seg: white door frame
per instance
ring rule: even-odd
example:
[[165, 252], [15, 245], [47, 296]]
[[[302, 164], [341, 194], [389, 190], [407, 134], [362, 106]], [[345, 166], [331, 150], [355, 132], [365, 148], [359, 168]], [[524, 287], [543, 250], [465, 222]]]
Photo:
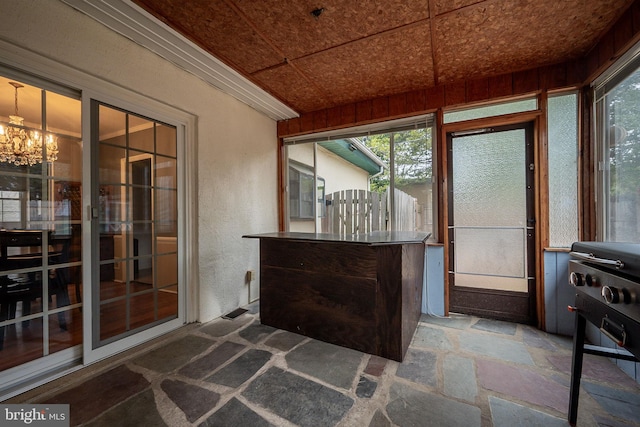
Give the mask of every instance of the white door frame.
[[[91, 105], [93, 101], [122, 109], [129, 112], [142, 115], [169, 124], [174, 124], [177, 128], [178, 159], [177, 163], [178, 183], [178, 224], [178, 285], [179, 301], [177, 318], [110, 343], [98, 346], [99, 338], [95, 336], [96, 332], [93, 326], [96, 317], [92, 312], [98, 309], [93, 289], [98, 289], [99, 273], [93, 268], [92, 263], [96, 262], [97, 256], [91, 249], [100, 245], [92, 244], [93, 233], [91, 228], [100, 226], [95, 207], [89, 204], [87, 208], [88, 216], [83, 223], [83, 247], [83, 254], [84, 264], [90, 267], [83, 270], [83, 283], [85, 305], [89, 305], [91, 309], [83, 311], [84, 320], [83, 355], [83, 363], [89, 364], [115, 354], [176, 329], [187, 323], [187, 305], [192, 305], [196, 302], [187, 296], [194, 291], [187, 288], [189, 269], [185, 269], [186, 249], [184, 234], [186, 233], [186, 221], [180, 214], [182, 207], [186, 204], [184, 176], [184, 166], [180, 160], [185, 151], [184, 143], [186, 130], [185, 125], [168, 120], [153, 110], [114, 99], [108, 96], [87, 93], [87, 102], [82, 105], [88, 109], [87, 114], [83, 114], [83, 120], [88, 120], [87, 126], [91, 127]], [[97, 167], [91, 168], [95, 161], [92, 157], [91, 151], [95, 149], [92, 141], [86, 141], [90, 148], [84, 150], [84, 163], [85, 171], [88, 176], [87, 182], [92, 184], [83, 186], [83, 199], [91, 201], [91, 186], [98, 186]], [[124, 166], [125, 158], [121, 162], [121, 174], [127, 173], [128, 168]], [[151, 154], [142, 154], [131, 158], [142, 158]], [[122, 205], [123, 210], [129, 208]], [[121, 244], [126, 245], [126, 241]]]

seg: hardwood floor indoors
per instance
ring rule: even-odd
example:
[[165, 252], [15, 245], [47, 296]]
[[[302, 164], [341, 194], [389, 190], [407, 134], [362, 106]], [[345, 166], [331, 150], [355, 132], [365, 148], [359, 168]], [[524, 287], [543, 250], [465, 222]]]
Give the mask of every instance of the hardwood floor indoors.
[[[0, 353], [0, 371], [40, 358], [43, 354], [43, 325], [42, 316], [28, 320], [15, 322], [4, 327], [4, 345]], [[130, 329], [141, 327], [159, 320], [178, 316], [178, 294], [168, 289], [162, 289], [157, 292], [147, 283], [131, 282], [130, 293], [136, 293], [130, 297], [131, 308]], [[82, 344], [82, 308], [74, 308], [63, 312], [51, 314], [49, 320], [49, 354]], [[101, 340], [126, 331], [126, 316], [122, 315], [125, 311], [126, 299], [119, 299], [103, 306], [101, 313]], [[125, 288], [121, 282], [103, 281], [101, 285], [101, 300], [125, 295]], [[81, 291], [76, 293], [76, 284], [69, 284], [68, 290], [71, 306], [82, 300]], [[31, 302], [31, 314], [42, 313], [41, 298]], [[15, 320], [23, 316], [23, 302], [17, 303]], [[157, 315], [153, 308], [156, 293], [158, 301]], [[56, 307], [56, 296], [52, 295], [51, 307]]]

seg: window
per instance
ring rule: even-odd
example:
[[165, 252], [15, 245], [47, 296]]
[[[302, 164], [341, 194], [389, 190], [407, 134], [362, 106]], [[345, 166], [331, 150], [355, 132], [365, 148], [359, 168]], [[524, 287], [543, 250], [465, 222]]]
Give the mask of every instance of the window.
[[468, 108], [455, 111], [446, 112], [444, 115], [444, 122], [445, 124], [502, 115], [536, 110], [538, 108], [537, 103], [537, 98], [531, 98], [527, 99], [505, 102], [485, 106]]
[[20, 225], [21, 214], [22, 210], [20, 206], [20, 193], [16, 191], [0, 191], [0, 214], [1, 216], [0, 221], [5, 228], [18, 228]]
[[[313, 172], [305, 169], [304, 166], [298, 165], [289, 165], [289, 196], [290, 218], [295, 219], [306, 219], [310, 220], [314, 219], [313, 187], [314, 183]], [[324, 199], [325, 180], [318, 176], [318, 186], [317, 190], [319, 207], [318, 216], [324, 216], [325, 208], [323, 203]]]
[[598, 240], [620, 242], [627, 241], [640, 242], [640, 223], [638, 219], [640, 212], [640, 193], [637, 186], [640, 181], [640, 117], [637, 112], [640, 107], [640, 60], [637, 56], [611, 75], [608, 80], [596, 85], [596, 113], [598, 164], [597, 176], [598, 198]]
[[577, 93], [572, 93], [553, 96], [548, 98], [548, 139], [549, 203], [549, 246], [554, 247], [570, 247], [573, 242], [579, 240], [578, 231], [578, 178], [577, 174], [578, 140]]
[[434, 226], [433, 222], [432, 135], [432, 116], [419, 117], [355, 128], [285, 140], [288, 162], [288, 209], [288, 231], [346, 234], [366, 233], [371, 231], [392, 230], [433, 232]]

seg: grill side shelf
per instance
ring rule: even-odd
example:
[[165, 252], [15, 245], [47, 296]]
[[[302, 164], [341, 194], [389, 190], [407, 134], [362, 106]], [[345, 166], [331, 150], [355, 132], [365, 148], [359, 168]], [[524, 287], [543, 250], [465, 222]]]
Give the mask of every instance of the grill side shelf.
[[636, 362], [639, 360], [631, 353], [623, 349], [617, 349], [609, 348], [587, 344], [584, 344], [584, 353], [601, 356]]

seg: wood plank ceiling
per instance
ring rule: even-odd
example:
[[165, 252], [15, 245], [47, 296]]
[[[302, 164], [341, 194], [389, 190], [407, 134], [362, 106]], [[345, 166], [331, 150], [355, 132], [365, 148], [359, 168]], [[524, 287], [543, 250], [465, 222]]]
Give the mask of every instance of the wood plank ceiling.
[[141, 7], [300, 113], [305, 113], [354, 102], [451, 83], [465, 79], [480, 78], [555, 64], [584, 57], [634, 0], [289, 0], [133, 0]]

